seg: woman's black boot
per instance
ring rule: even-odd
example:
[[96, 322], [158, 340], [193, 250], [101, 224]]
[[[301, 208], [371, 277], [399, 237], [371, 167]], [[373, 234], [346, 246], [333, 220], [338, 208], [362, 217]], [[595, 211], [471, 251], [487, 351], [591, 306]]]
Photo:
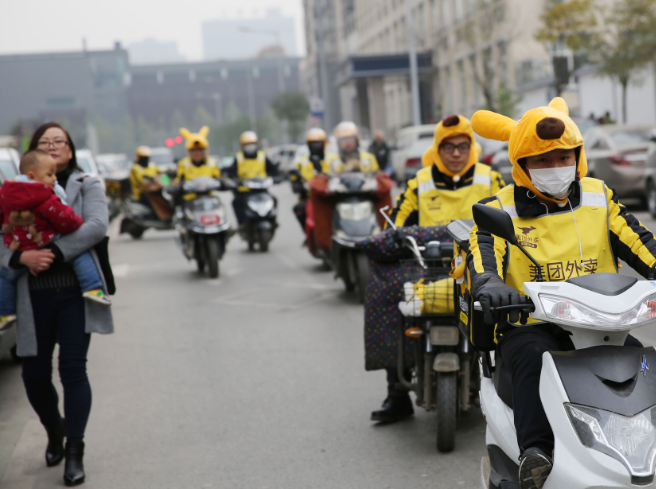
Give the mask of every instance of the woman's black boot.
[[85, 477], [83, 462], [84, 450], [85, 443], [81, 441], [69, 441], [66, 442], [65, 455], [66, 459], [65, 464], [64, 481], [66, 486], [76, 486], [84, 483]]
[[64, 443], [65, 431], [64, 418], [59, 423], [45, 427], [48, 437], [48, 443], [45, 455], [46, 463], [49, 468], [57, 465], [64, 459]]

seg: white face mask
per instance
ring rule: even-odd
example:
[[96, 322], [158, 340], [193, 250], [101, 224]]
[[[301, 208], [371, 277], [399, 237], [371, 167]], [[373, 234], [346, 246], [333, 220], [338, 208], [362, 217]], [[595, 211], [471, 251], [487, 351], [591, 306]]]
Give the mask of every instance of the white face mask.
[[576, 170], [576, 165], [567, 167], [536, 169], [529, 170], [532, 182], [537, 190], [550, 195], [557, 199], [564, 198], [567, 194], [571, 183], [575, 180]]

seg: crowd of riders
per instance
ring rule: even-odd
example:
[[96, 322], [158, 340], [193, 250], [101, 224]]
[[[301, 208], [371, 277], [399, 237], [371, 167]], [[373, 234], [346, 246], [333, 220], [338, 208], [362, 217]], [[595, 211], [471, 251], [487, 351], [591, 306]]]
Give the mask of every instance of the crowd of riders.
[[[399, 195], [389, 214], [390, 223], [396, 228], [445, 226], [456, 220], [473, 218], [473, 205], [479, 203], [505, 210], [519, 228], [538, 265], [526, 261], [514, 248], [508, 248], [501, 239], [476, 226], [472, 229], [466, 267], [472, 300], [480, 302], [486, 327], [494, 331], [497, 354], [508, 367], [512, 378], [514, 421], [520, 454], [518, 481], [523, 489], [542, 489], [554, 465], [554, 435], [540, 400], [539, 383], [543, 353], [547, 351], [566, 351], [574, 348], [566, 332], [555, 324], [537, 321], [517, 310], [501, 314], [496, 308], [521, 303], [524, 282], [535, 280], [537, 267], [544, 273], [550, 273], [548, 267], [558, 261], [562, 269], [550, 276], [549, 280], [564, 280], [572, 263], [576, 268], [576, 276], [602, 272], [616, 273], [618, 259], [622, 259], [644, 277], [652, 276], [656, 265], [656, 239], [619, 201], [613, 190], [600, 180], [586, 177], [587, 165], [581, 132], [570, 117], [564, 100], [556, 98], [547, 106], [531, 110], [518, 122], [488, 111], [477, 111], [471, 120], [461, 115], [448, 115], [436, 125], [433, 141], [422, 157], [423, 167]], [[307, 154], [298, 160], [290, 174], [291, 186], [299, 198], [292, 210], [304, 232], [308, 221], [308, 205], [312, 191], [308, 184], [319, 175], [331, 176], [352, 172], [381, 173], [376, 155], [362, 150], [357, 125], [347, 121], [339, 124], [334, 131], [336, 150], [330, 153], [328, 133], [318, 128], [311, 128], [306, 135]], [[181, 182], [200, 176], [240, 180], [278, 175], [278, 170], [258, 145], [257, 135], [249, 130], [240, 136], [240, 150], [229, 167], [222, 171], [208, 154], [207, 131], [205, 127], [195, 137], [186, 132], [188, 156], [179, 162], [176, 181]], [[371, 413], [372, 422], [393, 423], [413, 415], [413, 403], [407, 390], [401, 387], [397, 365], [387, 367], [387, 392], [381, 408]], [[480, 147], [476, 141], [477, 136], [509, 142], [509, 155], [513, 166], [512, 181], [508, 186], [496, 170], [479, 161]], [[157, 170], [148, 159], [148, 148], [138, 148], [131, 178], [134, 199], [142, 200], [145, 179], [156, 178]], [[244, 221], [244, 195], [249, 190], [237, 185], [233, 206], [239, 224]], [[387, 160], [389, 150], [378, 133], [371, 150]], [[626, 345], [640, 346], [639, 342], [629, 335]], [[519, 328], [528, 321], [532, 327]]]

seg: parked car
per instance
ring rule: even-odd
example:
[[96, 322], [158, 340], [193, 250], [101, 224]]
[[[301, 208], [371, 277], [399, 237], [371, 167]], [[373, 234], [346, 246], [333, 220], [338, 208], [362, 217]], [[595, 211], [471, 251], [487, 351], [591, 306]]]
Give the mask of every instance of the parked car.
[[156, 147], [151, 149], [151, 161], [158, 165], [161, 170], [169, 174], [173, 173], [174, 175], [177, 171], [177, 165], [175, 161], [173, 153], [171, 149], [167, 147]]
[[652, 136], [652, 144], [650, 144], [647, 154], [645, 166], [645, 195], [649, 212], [652, 216], [656, 218], [656, 131]]
[[435, 124], [425, 124], [427, 125], [411, 126], [399, 130], [391, 157], [394, 170], [398, 183], [404, 183], [415, 176], [418, 170], [422, 168], [421, 159], [425, 151], [433, 142], [435, 128]]
[[103, 180], [99, 167], [91, 151], [87, 149], [81, 149], [76, 151], [76, 157], [78, 165], [83, 172], [89, 175], [98, 177]]
[[481, 145], [482, 151], [478, 160], [489, 165], [492, 165], [493, 159], [496, 154], [497, 153], [505, 148], [507, 149], [507, 142], [498, 141], [484, 138], [476, 134], [476, 141]]
[[2, 181], [15, 178], [19, 173], [19, 166], [20, 158], [18, 152], [12, 148], [0, 148], [0, 169]]
[[604, 181], [616, 191], [618, 198], [639, 198], [645, 200], [647, 193], [647, 185], [653, 185], [656, 168], [653, 168], [648, 179], [646, 164], [648, 150], [653, 140], [656, 124], [643, 124], [641, 125], [600, 125], [589, 130], [584, 137], [584, 142], [588, 165], [588, 176], [594, 177]]
[[277, 164], [279, 169], [282, 174], [287, 174], [292, 169], [295, 162], [296, 161], [295, 156], [299, 148], [304, 147], [306, 145], [288, 144], [271, 147], [266, 149], [267, 156], [273, 163]]

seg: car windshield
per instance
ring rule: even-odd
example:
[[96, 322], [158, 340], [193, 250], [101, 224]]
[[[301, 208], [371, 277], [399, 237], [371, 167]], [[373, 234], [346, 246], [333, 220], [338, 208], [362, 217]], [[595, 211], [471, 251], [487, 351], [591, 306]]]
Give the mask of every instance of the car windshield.
[[93, 173], [92, 172], [91, 165], [89, 159], [83, 156], [76, 155], [78, 156], [76, 157], [78, 165], [83, 172], [89, 174]]
[[12, 179], [14, 178], [19, 174], [14, 163], [12, 160], [8, 160], [2, 159], [0, 162], [0, 171], [6, 179]]
[[173, 163], [173, 160], [171, 156], [167, 154], [158, 154], [156, 153], [151, 155], [150, 160], [157, 164], [158, 165], [165, 165]]
[[609, 134], [614, 143], [618, 146], [641, 144], [652, 142], [653, 131], [646, 129], [641, 129], [639, 130], [626, 130], [614, 131]]

